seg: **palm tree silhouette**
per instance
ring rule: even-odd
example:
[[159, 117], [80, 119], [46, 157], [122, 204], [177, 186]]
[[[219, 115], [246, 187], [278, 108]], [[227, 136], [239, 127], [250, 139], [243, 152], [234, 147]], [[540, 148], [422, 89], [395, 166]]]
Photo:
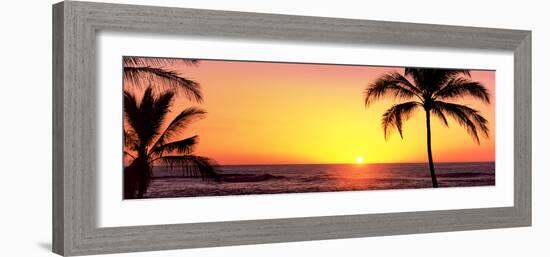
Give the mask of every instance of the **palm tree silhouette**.
[[124, 84], [133, 87], [140, 88], [148, 86], [151, 86], [151, 81], [154, 81], [158, 83], [153, 84], [153, 90], [156, 93], [161, 93], [166, 90], [170, 90], [178, 94], [183, 92], [189, 100], [193, 100], [199, 103], [203, 101], [199, 83], [192, 80], [188, 79], [173, 71], [161, 67], [163, 66], [181, 63], [189, 65], [198, 65], [199, 61], [195, 59], [178, 59], [147, 57], [139, 57], [125, 56], [123, 59], [123, 70]]
[[490, 103], [489, 94], [486, 88], [478, 82], [470, 80], [470, 70], [429, 69], [405, 68], [404, 76], [396, 72], [383, 75], [367, 86], [365, 93], [365, 107], [385, 96], [392, 96], [397, 99], [410, 101], [399, 103], [386, 110], [382, 117], [382, 125], [386, 141], [395, 127], [403, 139], [402, 127], [404, 122], [412, 116], [413, 112], [420, 108], [424, 109], [426, 117], [427, 147], [428, 159], [433, 188], [438, 187], [432, 155], [431, 138], [431, 114], [441, 120], [444, 125], [448, 126], [447, 116], [451, 116], [458, 124], [465, 128], [468, 134], [479, 144], [479, 130], [485, 138], [489, 138], [489, 130], [487, 126], [487, 121], [478, 111], [468, 106], [446, 101], [466, 97], [472, 97], [488, 104]]
[[137, 100], [135, 95], [128, 91], [124, 91], [124, 111], [126, 124], [124, 133], [125, 149], [125, 155], [132, 159], [132, 163], [125, 169], [124, 184], [124, 198], [142, 198], [148, 187], [151, 177], [151, 171], [153, 164], [164, 164], [170, 167], [181, 167], [184, 172], [182, 176], [200, 177], [204, 180], [209, 179], [219, 180], [219, 176], [216, 172], [215, 163], [207, 157], [193, 155], [194, 147], [198, 141], [198, 135], [182, 139], [176, 139], [183, 129], [198, 118], [202, 118], [206, 112], [193, 106], [182, 111], [161, 131], [164, 121], [173, 101], [175, 93], [171, 91], [166, 91], [156, 96], [153, 92], [153, 86], [148, 86], [145, 91], [141, 100]]

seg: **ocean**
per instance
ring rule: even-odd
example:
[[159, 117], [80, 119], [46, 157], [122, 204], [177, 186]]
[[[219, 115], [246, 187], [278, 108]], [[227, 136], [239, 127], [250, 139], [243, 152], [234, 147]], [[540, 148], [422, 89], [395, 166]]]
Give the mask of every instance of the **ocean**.
[[[221, 182], [209, 181], [203, 181], [198, 178], [184, 178], [178, 177], [182, 170], [171, 170], [164, 167], [153, 167], [154, 177], [145, 196], [147, 198], [213, 196], [263, 194], [319, 192], [396, 189], [432, 188], [431, 180], [427, 163], [386, 163], [384, 164], [309, 164], [287, 165], [224, 165], [219, 168], [223, 177]], [[470, 163], [435, 163], [436, 173], [440, 187], [495, 186], [495, 162], [472, 162]]]

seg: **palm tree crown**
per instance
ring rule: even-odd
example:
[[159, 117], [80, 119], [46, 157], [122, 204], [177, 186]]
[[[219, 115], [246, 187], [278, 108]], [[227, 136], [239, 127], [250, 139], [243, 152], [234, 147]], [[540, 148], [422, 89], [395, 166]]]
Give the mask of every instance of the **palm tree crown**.
[[487, 120], [476, 110], [468, 106], [447, 101], [465, 97], [472, 97], [486, 103], [490, 103], [490, 97], [486, 88], [478, 82], [469, 80], [470, 72], [465, 70], [405, 68], [405, 76], [395, 72], [383, 75], [367, 87], [365, 91], [365, 106], [369, 105], [385, 96], [392, 96], [401, 100], [412, 100], [393, 105], [383, 115], [382, 121], [385, 137], [388, 138], [394, 128], [403, 138], [403, 122], [410, 118], [414, 112], [421, 107], [442, 121], [444, 125], [448, 126], [447, 116], [451, 117], [467, 131], [478, 144], [480, 140], [479, 133], [488, 138], [489, 130], [487, 126]]
[[[206, 157], [198, 156], [193, 154], [195, 146], [198, 142], [198, 136], [193, 136], [182, 139], [177, 138], [188, 125], [206, 114], [204, 110], [193, 107], [186, 108], [182, 111], [161, 131], [173, 101], [175, 93], [171, 91], [166, 91], [157, 96], [153, 95], [153, 86], [148, 86], [139, 102], [135, 95], [124, 90], [124, 111], [126, 124], [124, 132], [125, 149], [125, 155], [133, 160], [128, 172], [135, 172], [141, 181], [130, 182], [140, 184], [133, 189], [129, 184], [130, 191], [137, 190], [138, 187], [143, 187], [137, 195], [140, 199], [148, 186], [152, 164], [163, 164], [173, 168], [178, 167], [184, 171], [183, 176], [201, 177], [203, 179], [218, 179], [214, 162]], [[135, 194], [131, 191], [130, 195]]]

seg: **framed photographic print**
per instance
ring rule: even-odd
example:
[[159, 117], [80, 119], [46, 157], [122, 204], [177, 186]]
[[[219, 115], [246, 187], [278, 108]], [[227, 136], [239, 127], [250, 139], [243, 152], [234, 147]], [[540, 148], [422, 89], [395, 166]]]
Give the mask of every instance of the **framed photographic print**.
[[531, 33], [527, 31], [205, 10], [66, 1], [53, 6], [53, 145], [53, 251], [62, 255], [78, 255], [311, 240], [526, 226], [531, 226]]

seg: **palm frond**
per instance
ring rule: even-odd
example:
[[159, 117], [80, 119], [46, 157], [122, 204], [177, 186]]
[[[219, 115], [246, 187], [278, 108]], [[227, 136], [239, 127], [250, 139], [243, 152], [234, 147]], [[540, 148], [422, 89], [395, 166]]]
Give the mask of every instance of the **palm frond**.
[[463, 105], [445, 102], [439, 101], [434, 101], [434, 107], [440, 110], [444, 113], [452, 117], [460, 125], [465, 128], [468, 134], [479, 144], [480, 140], [478, 130], [482, 133], [485, 138], [489, 138], [489, 130], [487, 125], [488, 121], [476, 110], [467, 106]]
[[457, 77], [449, 80], [446, 85], [436, 92], [433, 96], [437, 99], [450, 99], [469, 96], [476, 98], [486, 103], [490, 103], [490, 96], [487, 89], [481, 83], [477, 82], [461, 77]]
[[448, 124], [448, 121], [445, 115], [442, 110], [438, 107], [432, 107], [431, 109], [431, 113], [432, 113], [443, 122], [443, 123], [446, 127], [450, 126]]
[[173, 101], [174, 93], [168, 91], [155, 98], [152, 107], [152, 114], [148, 122], [152, 125], [152, 128], [156, 131], [155, 135], [158, 135], [166, 117], [166, 115], [170, 110]]
[[134, 156], [134, 155], [127, 151], [124, 151], [124, 156], [128, 156], [133, 160], [137, 158]]
[[198, 136], [196, 135], [185, 139], [172, 142], [161, 145], [155, 146], [150, 150], [151, 155], [154, 155], [159, 157], [166, 153], [179, 154], [186, 155], [190, 154], [194, 151], [194, 147], [198, 142]]
[[131, 150], [137, 150], [138, 142], [139, 144], [137, 136], [133, 130], [134, 129], [129, 128], [125, 128], [123, 133], [124, 145], [125, 147]]
[[445, 69], [423, 68], [405, 68], [405, 76], [408, 76], [412, 78], [416, 86], [429, 95], [438, 90], [450, 80], [460, 75], [470, 77], [470, 71], [465, 69]]
[[424, 78], [425, 71], [424, 69], [414, 68], [405, 68], [404, 74], [409, 77], [412, 78], [414, 83], [419, 89], [423, 90], [424, 88], [425, 83], [424, 82], [425, 79]]
[[410, 118], [415, 109], [422, 105], [418, 102], [413, 101], [394, 105], [383, 114], [382, 121], [382, 125], [384, 132], [385, 139], [387, 140], [392, 131], [392, 128], [396, 128], [400, 135], [402, 139], [403, 137], [402, 130], [403, 122]]
[[158, 66], [171, 65], [179, 63], [183, 63], [189, 65], [198, 65], [199, 61], [198, 59], [180, 58], [173, 58], [151, 57], [147, 57], [127, 56], [123, 56], [123, 64], [126, 68], [126, 66]]
[[207, 180], [212, 179], [218, 181], [220, 180], [220, 176], [217, 171], [217, 164], [212, 160], [208, 158], [200, 156], [190, 155], [184, 155], [180, 156], [165, 156], [157, 158], [156, 160], [164, 164], [168, 165], [169, 168], [180, 168], [182, 171], [182, 177], [201, 177], [202, 180]]
[[172, 121], [160, 135], [155, 143], [152, 148], [155, 148], [163, 145], [170, 140], [175, 136], [179, 134], [190, 124], [196, 120], [204, 117], [207, 112], [199, 108], [193, 107], [189, 107], [184, 110], [173, 119]]
[[410, 83], [407, 79], [397, 72], [393, 72], [382, 76], [376, 80], [366, 88], [364, 92], [365, 98], [365, 105], [368, 106], [375, 101], [381, 98], [386, 95], [393, 95], [394, 98], [405, 99], [409, 99], [415, 96], [420, 97], [420, 90]]
[[471, 70], [461, 69], [429, 69], [431, 72], [430, 77], [433, 84], [437, 85], [437, 88], [440, 88], [446, 84], [451, 80], [460, 77], [461, 75], [464, 76], [469, 77], [471, 76], [470, 71]]
[[159, 68], [156, 68], [148, 66], [136, 67], [132, 66], [124, 67], [124, 83], [136, 87], [142, 87], [146, 84], [148, 85], [153, 83], [155, 92], [159, 94], [167, 90], [177, 93], [183, 92], [189, 100], [193, 100], [200, 103], [203, 99], [200, 84], [192, 80], [186, 78], [175, 72]]
[[[140, 123], [140, 119], [139, 106], [136, 98], [135, 95], [127, 91], [124, 91], [123, 95], [124, 99], [124, 106], [123, 110], [124, 112], [124, 116], [127, 122], [132, 128], [133, 131], [136, 131], [133, 128], [138, 128]], [[129, 130], [125, 130], [126, 133]], [[137, 136], [137, 132], [135, 135]]]
[[135, 133], [139, 140], [139, 144], [144, 146], [149, 145], [152, 139], [158, 135], [161, 127], [164, 122], [164, 119], [170, 108], [174, 94], [171, 92], [165, 92], [156, 98], [152, 92], [152, 88], [148, 87], [145, 91], [140, 103], [137, 102], [135, 95], [127, 91], [124, 92], [124, 110], [126, 119], [131, 128]]

